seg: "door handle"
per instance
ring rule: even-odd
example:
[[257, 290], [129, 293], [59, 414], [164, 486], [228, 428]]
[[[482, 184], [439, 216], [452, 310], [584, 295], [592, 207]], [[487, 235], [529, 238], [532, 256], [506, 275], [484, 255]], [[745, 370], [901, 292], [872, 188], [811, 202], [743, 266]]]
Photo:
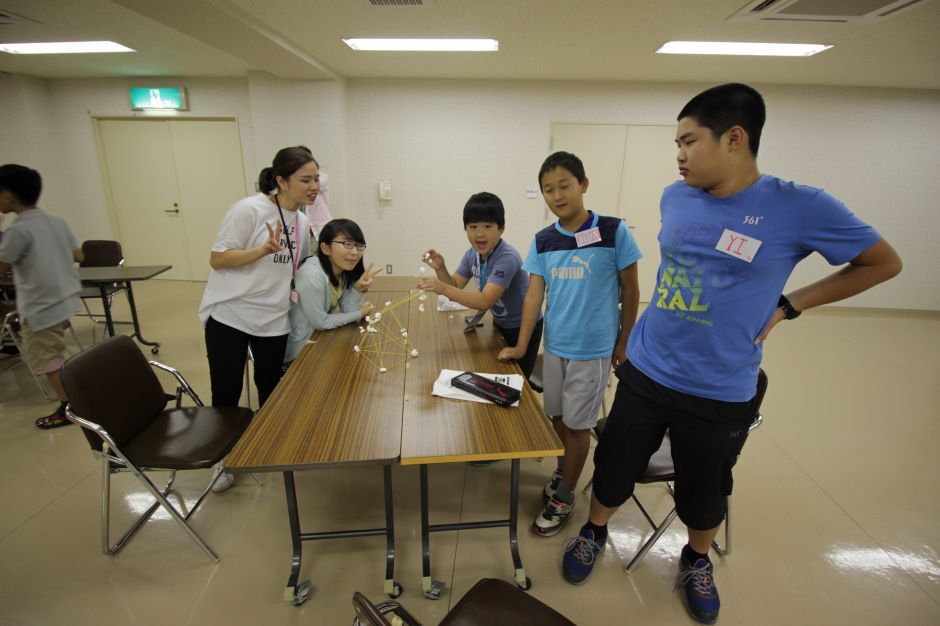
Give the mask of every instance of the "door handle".
[[174, 209], [164, 210], [165, 213], [170, 214], [179, 214], [179, 207], [178, 203], [173, 203], [173, 205]]

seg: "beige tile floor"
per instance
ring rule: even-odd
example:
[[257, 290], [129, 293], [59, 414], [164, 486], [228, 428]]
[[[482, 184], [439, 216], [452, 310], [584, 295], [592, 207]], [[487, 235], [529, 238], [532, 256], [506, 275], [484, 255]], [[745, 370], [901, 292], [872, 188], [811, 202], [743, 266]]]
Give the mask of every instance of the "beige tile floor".
[[[734, 554], [715, 562], [724, 624], [940, 624], [940, 496], [934, 482], [940, 477], [940, 358], [940, 316], [830, 309], [778, 327], [767, 346], [765, 363], [771, 382], [764, 408], [766, 423], [748, 442], [736, 473]], [[116, 558], [99, 553], [99, 470], [76, 426], [46, 432], [35, 429], [32, 420], [50, 409], [22, 367], [0, 374], [0, 625], [216, 624], [350, 624], [353, 590], [381, 600], [385, 545], [380, 537], [306, 543], [301, 574], [314, 580], [313, 596], [299, 608], [281, 599], [289, 568], [289, 541], [282, 479], [270, 473], [261, 487], [244, 478], [226, 493], [210, 496], [193, 523], [223, 558], [215, 565], [164, 515], [151, 520]], [[562, 581], [559, 566], [563, 543], [587, 517], [587, 495], [581, 495], [569, 531], [550, 539], [535, 538], [524, 528], [540, 508], [539, 490], [554, 466], [549, 460], [522, 463], [520, 544], [525, 567], [534, 583], [531, 592], [584, 626], [615, 624], [690, 624], [672, 588], [676, 554], [685, 535], [678, 521], [632, 576], [622, 570], [648, 530], [637, 509], [628, 503], [612, 522], [611, 541], [588, 584], [576, 588]], [[481, 576], [511, 578], [511, 563], [504, 529], [432, 535], [433, 574], [448, 585], [437, 603], [421, 598], [417, 468], [393, 469], [397, 542], [396, 577], [406, 589], [401, 599], [425, 624], [436, 624], [456, 600]], [[136, 287], [146, 337], [163, 342], [159, 359], [180, 369], [206, 400], [209, 396], [207, 368], [195, 311], [202, 284], [152, 280]], [[374, 467], [300, 473], [297, 478], [304, 531], [381, 525], [381, 472]], [[483, 470], [459, 464], [432, 467], [432, 522], [500, 516], [508, 499], [507, 462]], [[147, 501], [128, 476], [120, 475], [115, 490], [114, 519], [124, 522]], [[660, 487], [645, 487], [637, 493], [661, 515], [667, 510], [667, 496]], [[180, 484], [192, 494], [207, 476], [200, 472]], [[96, 331], [85, 319], [75, 322], [86, 344]]]

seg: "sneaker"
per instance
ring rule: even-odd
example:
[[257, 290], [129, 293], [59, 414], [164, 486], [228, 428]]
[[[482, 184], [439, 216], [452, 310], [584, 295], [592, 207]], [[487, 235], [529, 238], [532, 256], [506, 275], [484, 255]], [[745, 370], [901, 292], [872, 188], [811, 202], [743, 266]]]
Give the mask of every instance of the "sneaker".
[[235, 474], [222, 472], [212, 486], [211, 490], [216, 493], [222, 492], [230, 488], [235, 480]]
[[693, 564], [689, 564], [685, 557], [681, 555], [679, 571], [676, 583], [676, 588], [683, 587], [686, 608], [691, 617], [699, 623], [708, 624], [714, 624], [718, 616], [720, 605], [719, 597], [713, 576], [713, 565], [708, 559], [699, 559]]
[[556, 470], [553, 474], [550, 480], [546, 485], [543, 491], [543, 501], [548, 502], [554, 495], [558, 488], [561, 478], [561, 473]]
[[541, 536], [552, 536], [559, 532], [570, 517], [574, 508], [574, 503], [565, 503], [560, 501], [553, 496], [548, 502], [544, 509], [537, 517], [533, 523], [532, 528], [534, 532]]
[[484, 467], [488, 467], [498, 462], [498, 460], [483, 460], [479, 461], [473, 461], [469, 464], [474, 467], [478, 467], [482, 468]]
[[562, 565], [564, 579], [574, 585], [582, 585], [590, 575], [597, 557], [603, 552], [606, 545], [606, 536], [603, 543], [596, 542], [594, 532], [587, 528], [582, 528], [580, 535], [569, 540], [565, 547]]

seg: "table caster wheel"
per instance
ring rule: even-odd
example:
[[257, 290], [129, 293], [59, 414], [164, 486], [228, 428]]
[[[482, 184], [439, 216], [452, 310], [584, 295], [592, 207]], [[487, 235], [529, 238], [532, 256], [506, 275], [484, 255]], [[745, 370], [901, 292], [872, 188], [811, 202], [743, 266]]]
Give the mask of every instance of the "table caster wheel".
[[292, 601], [295, 606], [299, 606], [307, 600], [312, 590], [312, 583], [310, 580], [306, 580], [298, 585], [295, 589], [294, 596]]
[[151, 348], [151, 353], [155, 355], [159, 353], [159, 346], [155, 346]]
[[390, 598], [394, 599], [400, 596], [403, 591], [403, 587], [398, 583], [394, 581], [393, 587], [391, 592], [387, 594]]
[[527, 591], [531, 589], [532, 585], [531, 581], [529, 577], [525, 577], [525, 582], [521, 584], [517, 582], [517, 586], [521, 589], [525, 591]]

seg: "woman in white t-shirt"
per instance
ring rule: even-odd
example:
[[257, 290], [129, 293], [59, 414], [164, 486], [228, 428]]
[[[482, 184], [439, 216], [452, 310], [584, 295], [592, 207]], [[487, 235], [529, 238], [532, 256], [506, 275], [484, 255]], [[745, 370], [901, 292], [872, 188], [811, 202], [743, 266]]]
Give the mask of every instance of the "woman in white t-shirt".
[[243, 373], [250, 345], [254, 361], [254, 377], [260, 404], [264, 403], [279, 381], [290, 327], [288, 316], [291, 301], [296, 298], [292, 283], [299, 261], [310, 254], [309, 222], [301, 209], [314, 202], [319, 189], [319, 166], [307, 147], [298, 146], [280, 149], [271, 165], [260, 173], [258, 184], [261, 192], [236, 202], [224, 216], [210, 256], [211, 272], [199, 310], [199, 317], [205, 329], [205, 339], [209, 363], [213, 406], [237, 406], [242, 392]]

